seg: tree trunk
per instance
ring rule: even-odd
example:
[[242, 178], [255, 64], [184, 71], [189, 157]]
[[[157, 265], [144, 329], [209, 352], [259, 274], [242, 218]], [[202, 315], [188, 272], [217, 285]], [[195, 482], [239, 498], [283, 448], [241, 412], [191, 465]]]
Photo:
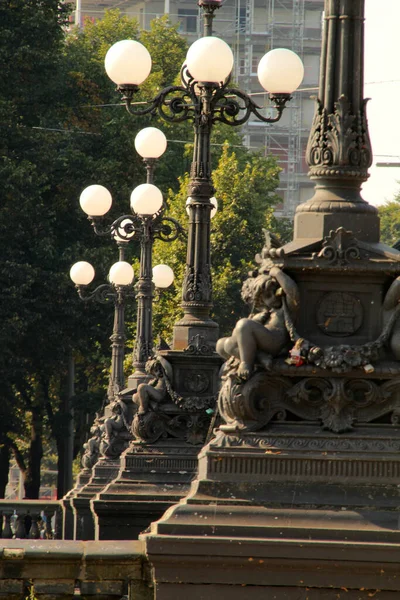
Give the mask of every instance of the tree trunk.
[[67, 491], [65, 488], [65, 475], [64, 477], [65, 469], [65, 460], [66, 450], [65, 446], [66, 446], [64, 438], [59, 435], [56, 437], [57, 457], [57, 471], [58, 469], [57, 478], [57, 498], [59, 499], [63, 497]]
[[43, 456], [42, 435], [43, 431], [42, 420], [42, 413], [40, 409], [36, 407], [32, 407], [31, 443], [30, 444], [28, 459], [28, 466], [24, 482], [25, 494], [25, 498], [30, 499], [39, 499], [40, 483], [41, 478], [40, 474], [41, 462]]
[[10, 458], [11, 452], [9, 446], [4, 445], [0, 447], [0, 498], [5, 499], [5, 491], [8, 483], [10, 462]]
[[65, 373], [61, 380], [60, 389], [60, 408], [55, 415], [47, 392], [47, 396], [46, 407], [53, 435], [55, 439], [57, 448], [57, 468], [58, 472], [57, 479], [57, 498], [60, 499], [73, 487], [72, 474], [74, 434], [74, 418], [71, 400], [74, 395], [74, 379], [75, 375], [74, 360], [71, 354], [68, 360], [68, 364]]

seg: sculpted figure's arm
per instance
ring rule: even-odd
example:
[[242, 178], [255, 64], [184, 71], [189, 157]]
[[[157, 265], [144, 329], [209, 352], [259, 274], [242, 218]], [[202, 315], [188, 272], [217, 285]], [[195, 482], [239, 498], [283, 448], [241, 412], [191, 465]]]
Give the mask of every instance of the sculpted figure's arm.
[[264, 324], [268, 321], [269, 315], [269, 311], [265, 310], [265, 311], [260, 312], [253, 315], [249, 317], [251, 320], [259, 322], [262, 324]]
[[390, 310], [396, 307], [400, 300], [400, 277], [397, 277], [392, 283], [385, 297], [383, 304], [383, 310]]
[[269, 274], [278, 282], [282, 289], [286, 297], [286, 301], [290, 312], [293, 318], [296, 318], [299, 308], [300, 300], [298, 287], [294, 280], [277, 267], [273, 266], [270, 270]]

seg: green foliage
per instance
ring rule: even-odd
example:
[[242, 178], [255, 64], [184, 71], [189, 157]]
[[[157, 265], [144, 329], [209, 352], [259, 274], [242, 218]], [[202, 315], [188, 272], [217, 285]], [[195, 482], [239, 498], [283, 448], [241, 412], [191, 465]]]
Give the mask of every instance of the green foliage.
[[[77, 430], [76, 451], [81, 449], [87, 429], [88, 414], [93, 418], [104, 398], [110, 361], [109, 336], [112, 330], [113, 306], [82, 305], [69, 279], [69, 267], [79, 259], [90, 260], [99, 274], [95, 283], [101, 283], [118, 254], [108, 240], [97, 239], [78, 203], [80, 193], [88, 184], [99, 183], [109, 188], [113, 196], [111, 218], [129, 211], [129, 195], [134, 186], [144, 181], [145, 170], [134, 149], [134, 139], [137, 132], [150, 123], [149, 118], [135, 119], [128, 115], [104, 71], [103, 60], [109, 46], [123, 37], [136, 38], [141, 35], [136, 21], [111, 10], [102, 21], [87, 24], [83, 32], [74, 31], [65, 38], [66, 5], [56, 0], [15, 0], [0, 5], [0, 58], [2, 62], [0, 77], [0, 184], [2, 191], [0, 210], [0, 281], [3, 301], [0, 307], [2, 329], [0, 333], [2, 385], [0, 443], [12, 449], [25, 475], [31, 498], [37, 493], [40, 482], [38, 470], [43, 452], [42, 438], [52, 436], [61, 448], [69, 419], [66, 400], [69, 357], [74, 354], [76, 369], [75, 418]], [[162, 18], [146, 36], [146, 43], [155, 60], [154, 73], [144, 87], [143, 94], [155, 93], [161, 81], [178, 73], [185, 54], [185, 41], [177, 41], [177, 31]], [[169, 166], [183, 163], [184, 145], [175, 145], [168, 150], [168, 163], [159, 172], [165, 189], [178, 186]], [[169, 49], [175, 46], [171, 61], [163, 51], [163, 44]], [[162, 30], [162, 40], [153, 37]], [[128, 309], [126, 318], [134, 320]]]
[[391, 201], [379, 206], [378, 213], [379, 211], [381, 234], [381, 241], [391, 246], [400, 240], [400, 193]]
[[154, 66], [152, 73], [158, 73], [159, 77], [158, 81], [161, 88], [172, 84], [179, 73], [187, 52], [187, 44], [184, 38], [178, 32], [178, 25], [172, 25], [166, 15], [162, 17], [155, 19], [151, 22], [149, 31], [141, 30], [140, 40], [150, 52]]

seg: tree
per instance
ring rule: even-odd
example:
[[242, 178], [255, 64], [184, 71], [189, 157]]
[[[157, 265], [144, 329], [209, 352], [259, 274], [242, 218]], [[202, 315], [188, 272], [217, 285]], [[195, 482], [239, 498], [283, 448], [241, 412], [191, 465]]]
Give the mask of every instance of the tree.
[[[111, 14], [103, 21], [91, 25], [81, 34], [72, 34], [64, 45], [65, 26], [67, 14], [64, 3], [53, 0], [12, 0], [0, 6], [0, 56], [4, 67], [0, 75], [0, 115], [2, 119], [0, 182], [3, 195], [0, 211], [1, 254], [0, 277], [3, 302], [0, 308], [1, 327], [0, 342], [4, 351], [0, 358], [3, 390], [0, 441], [1, 468], [6, 472], [11, 450], [24, 474], [26, 498], [37, 497], [40, 485], [40, 465], [43, 452], [58, 450], [59, 468], [59, 495], [63, 494], [63, 448], [70, 415], [65, 409], [69, 358], [74, 354], [76, 366], [75, 416], [81, 425], [87, 412], [93, 417], [105, 396], [110, 355], [108, 338], [112, 328], [112, 311], [110, 307], [82, 306], [68, 277], [70, 265], [80, 257], [93, 262], [97, 272], [105, 274], [116, 259], [115, 250], [95, 237], [78, 204], [79, 192], [90, 183], [103, 183], [113, 192], [114, 200], [113, 215], [126, 211], [131, 188], [144, 179], [144, 169], [132, 146], [136, 132], [149, 123], [149, 119], [133, 120], [121, 107], [101, 108], [97, 105], [118, 102], [113, 86], [105, 76], [102, 62], [108, 46], [122, 37], [139, 35], [136, 21]], [[163, 70], [157, 66], [148, 84], [153, 92], [164, 76]], [[164, 41], [176, 36], [176, 30], [164, 22]], [[165, 185], [174, 185], [173, 174], [164, 168]], [[81, 426], [76, 447], [80, 449], [85, 429]], [[179, 46], [183, 61], [185, 43], [182, 39]], [[6, 483], [5, 477], [0, 483], [0, 494]], [[177, 153], [182, 157], [184, 149], [181, 145]]]
[[[219, 208], [217, 213], [211, 222], [211, 252], [213, 279], [214, 315], [219, 324], [221, 335], [229, 332], [239, 317], [244, 314], [245, 308], [240, 296], [241, 286], [249, 271], [254, 268], [254, 255], [261, 250], [264, 239], [262, 228], [270, 228], [273, 218], [273, 208], [280, 200], [275, 191], [279, 182], [279, 169], [273, 157], [264, 157], [241, 150], [246, 156], [246, 160], [241, 164], [235, 152], [226, 144], [223, 148], [218, 164], [213, 173], [213, 181], [216, 191]], [[164, 292], [160, 299], [155, 305], [155, 330], [167, 339], [171, 339], [172, 327], [180, 315], [181, 288], [184, 274], [186, 258], [186, 241], [180, 239], [170, 244], [156, 242], [154, 254], [154, 263], [164, 262], [173, 268], [176, 278], [173, 290]], [[180, 178], [180, 188], [177, 194], [171, 192], [169, 196], [169, 214], [183, 224], [188, 221], [185, 209], [189, 177], [187, 173]]]
[[381, 232], [381, 241], [391, 246], [400, 241], [400, 193], [391, 201], [387, 202], [379, 207], [378, 212], [379, 212]]

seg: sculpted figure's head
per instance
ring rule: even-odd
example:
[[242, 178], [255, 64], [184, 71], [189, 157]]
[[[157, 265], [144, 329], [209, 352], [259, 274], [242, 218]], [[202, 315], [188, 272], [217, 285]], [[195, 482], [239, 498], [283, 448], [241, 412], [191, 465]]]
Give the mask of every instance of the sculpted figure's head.
[[247, 279], [244, 283], [242, 289], [242, 297], [245, 302], [253, 307], [253, 311], [256, 312], [268, 309], [278, 308], [282, 306], [282, 300], [281, 295], [282, 291], [278, 282], [272, 277], [268, 275], [262, 274], [256, 277]]

